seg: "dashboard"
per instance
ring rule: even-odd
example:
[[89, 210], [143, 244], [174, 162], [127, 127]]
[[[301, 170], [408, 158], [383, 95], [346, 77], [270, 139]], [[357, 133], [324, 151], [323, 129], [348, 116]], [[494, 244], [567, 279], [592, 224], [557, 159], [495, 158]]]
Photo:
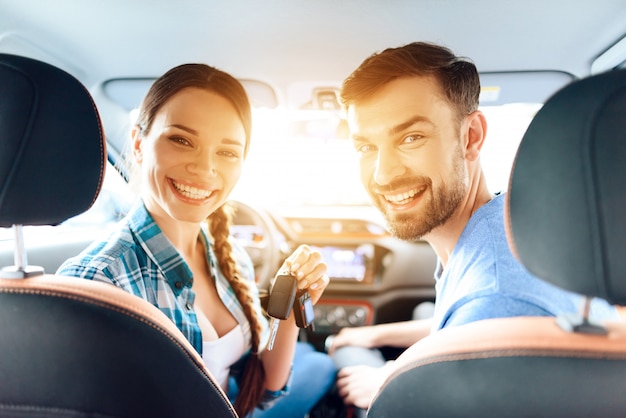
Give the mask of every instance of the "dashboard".
[[[434, 300], [434, 280], [433, 275], [436, 265], [436, 256], [428, 243], [422, 241], [414, 242], [405, 242], [392, 237], [385, 229], [384, 222], [375, 208], [358, 207], [350, 208], [319, 207], [313, 208], [262, 208], [237, 202], [237, 210], [232, 233], [247, 249], [258, 273], [257, 278], [260, 288], [269, 288], [269, 282], [284, 259], [300, 244], [306, 244], [319, 251], [328, 267], [329, 284], [320, 300], [315, 306], [314, 330], [307, 330], [303, 337], [321, 347], [326, 336], [337, 333], [341, 328], [407, 320], [412, 318], [413, 311], [421, 302]], [[279, 254], [278, 258], [263, 256], [267, 252]], [[267, 267], [267, 259], [273, 264]]]

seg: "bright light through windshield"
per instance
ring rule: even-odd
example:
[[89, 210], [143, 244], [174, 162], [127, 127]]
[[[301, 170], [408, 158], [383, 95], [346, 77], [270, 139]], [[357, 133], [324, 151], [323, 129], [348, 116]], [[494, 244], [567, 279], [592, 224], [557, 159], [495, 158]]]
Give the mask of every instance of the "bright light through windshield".
[[[315, 206], [322, 205], [370, 205], [369, 199], [359, 179], [357, 154], [349, 140], [347, 131], [336, 113], [320, 111], [297, 111], [257, 109], [254, 113], [254, 132], [249, 154], [241, 180], [233, 194], [234, 198], [269, 205]], [[487, 138], [481, 154], [481, 160], [490, 190], [494, 192], [506, 190], [515, 152], [527, 127], [540, 105], [510, 104], [509, 105], [482, 107], [488, 122]]]
[[[231, 197], [235, 199], [267, 206], [309, 206], [332, 205], [349, 207], [354, 205], [371, 206], [368, 196], [360, 182], [357, 155], [348, 137], [348, 133], [336, 113], [319, 111], [288, 111], [284, 109], [255, 109], [253, 138], [241, 180]], [[486, 115], [488, 126], [487, 138], [481, 154], [481, 160], [490, 190], [494, 192], [507, 189], [511, 166], [520, 140], [540, 105], [512, 104], [480, 108]], [[113, 168], [109, 167], [105, 185], [95, 205], [86, 213], [67, 222], [67, 224], [83, 227], [91, 222], [101, 228], [104, 223], [117, 221], [129, 204], [129, 194], [119, 178], [114, 183], [111, 178], [115, 174]], [[13, 234], [10, 228], [0, 228], [0, 241], [12, 239]]]
[[[241, 180], [233, 193], [233, 198], [251, 202], [259, 202], [265, 205], [291, 205], [295, 206], [312, 205], [359, 205], [369, 203], [368, 197], [359, 180], [357, 154], [354, 150], [346, 132], [342, 127], [340, 118], [334, 113], [322, 111], [288, 111], [283, 109], [271, 110], [261, 109], [254, 112], [254, 131], [249, 153]], [[338, 137], [337, 132], [343, 133]]]

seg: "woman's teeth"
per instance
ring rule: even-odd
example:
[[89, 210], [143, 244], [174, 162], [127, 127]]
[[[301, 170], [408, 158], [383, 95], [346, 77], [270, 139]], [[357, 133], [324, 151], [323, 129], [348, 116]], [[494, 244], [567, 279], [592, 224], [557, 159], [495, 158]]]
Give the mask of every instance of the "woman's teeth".
[[205, 199], [210, 196], [213, 192], [203, 189], [201, 189], [191, 186], [179, 184], [175, 182], [172, 182], [177, 191], [178, 191], [187, 198], [200, 200]]

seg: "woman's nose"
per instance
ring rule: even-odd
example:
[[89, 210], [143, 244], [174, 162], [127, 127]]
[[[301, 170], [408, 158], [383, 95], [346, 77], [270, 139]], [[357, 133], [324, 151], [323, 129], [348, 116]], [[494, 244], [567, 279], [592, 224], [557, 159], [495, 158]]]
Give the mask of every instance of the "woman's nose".
[[216, 169], [215, 161], [211, 152], [207, 151], [201, 151], [194, 155], [194, 157], [187, 165], [187, 169], [194, 174], [203, 175], [215, 176], [217, 172]]

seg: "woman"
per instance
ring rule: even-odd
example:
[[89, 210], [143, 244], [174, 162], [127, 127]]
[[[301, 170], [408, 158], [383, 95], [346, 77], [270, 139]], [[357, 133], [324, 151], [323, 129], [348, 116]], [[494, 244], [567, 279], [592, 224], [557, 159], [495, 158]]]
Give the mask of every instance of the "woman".
[[[257, 407], [272, 415], [271, 405], [278, 402], [282, 409], [294, 411], [293, 416], [304, 415], [334, 382], [335, 370], [331, 360], [324, 354], [306, 348], [291, 368], [298, 334], [293, 318], [280, 322], [272, 351], [266, 350], [269, 335], [267, 319], [262, 313], [251, 261], [243, 249], [229, 239], [230, 212], [225, 204], [241, 173], [251, 136], [251, 110], [246, 92], [238, 81], [227, 73], [203, 64], [186, 64], [171, 69], [152, 84], [140, 108], [137, 122], [132, 131], [132, 157], [138, 177], [140, 198], [112, 235], [102, 242], [96, 242], [78, 256], [66, 261], [58, 270], [59, 274], [109, 282], [156, 305], [175, 323], [202, 356], [207, 366], [230, 396], [239, 415], [247, 416]], [[326, 268], [319, 253], [303, 244], [288, 258], [280, 269], [295, 275], [299, 289], [308, 289], [313, 302], [317, 302], [328, 283]], [[303, 378], [307, 379], [306, 393], [289, 393], [289, 387], [301, 387]], [[315, 377], [305, 369], [314, 368]]]

